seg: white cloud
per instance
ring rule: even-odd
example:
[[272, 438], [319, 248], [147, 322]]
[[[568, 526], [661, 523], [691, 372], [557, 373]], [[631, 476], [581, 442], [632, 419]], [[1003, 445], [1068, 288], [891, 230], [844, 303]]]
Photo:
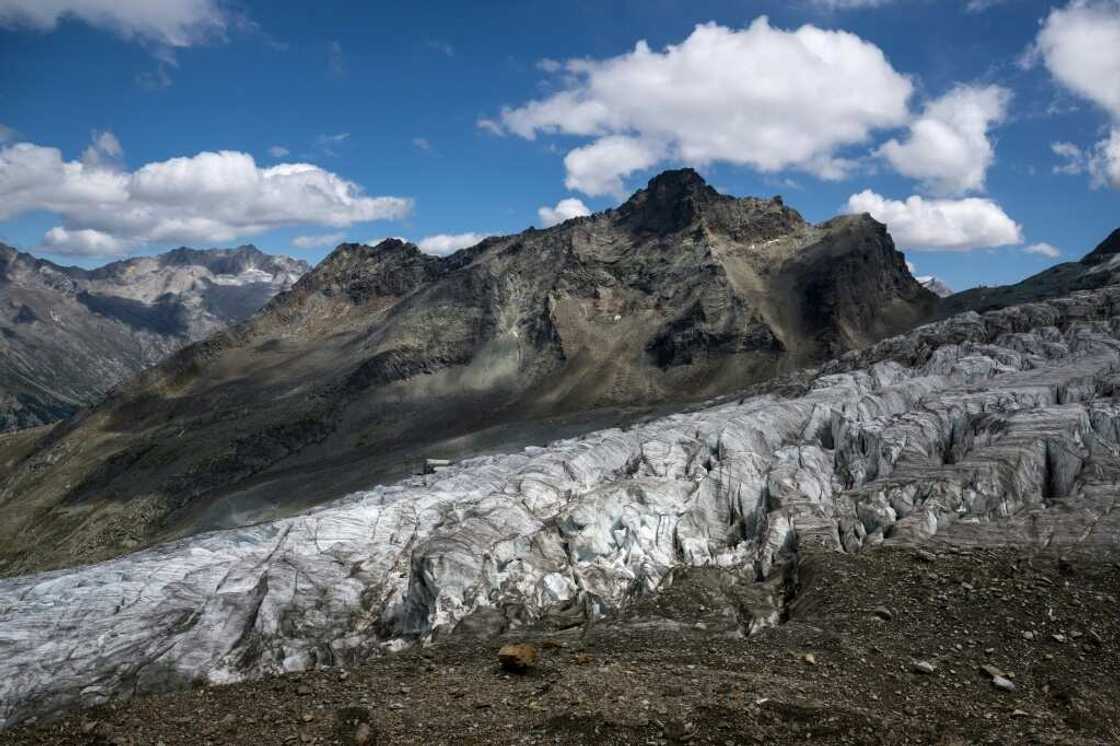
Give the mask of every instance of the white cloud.
[[1120, 126], [1111, 129], [1108, 137], [1089, 148], [1083, 149], [1071, 143], [1065, 142], [1056, 142], [1051, 144], [1052, 151], [1065, 161], [1054, 167], [1053, 172], [1070, 175], [1084, 173], [1090, 174], [1090, 182], [1093, 189], [1110, 185], [1120, 190]]
[[1090, 147], [1083, 148], [1067, 142], [1053, 143], [1051, 148], [1066, 161], [1055, 168], [1058, 173], [1090, 173], [1093, 187], [1109, 185], [1120, 189], [1120, 64], [1120, 0], [1074, 0], [1064, 7], [1052, 10], [1046, 19], [1027, 58], [1028, 64], [1041, 60], [1056, 81], [1075, 94], [1096, 104], [1110, 114], [1112, 125], [1109, 136]]
[[1035, 56], [1041, 59], [1053, 77], [1065, 87], [1105, 109], [1114, 117], [1120, 119], [1120, 18], [1120, 3], [1116, 0], [1075, 0], [1065, 7], [1052, 10], [1040, 30], [1035, 45]]
[[[91, 249], [99, 245], [110, 248], [105, 242], [81, 231], [91, 230], [112, 238], [123, 246], [141, 242], [220, 243], [283, 226], [306, 224], [346, 227], [355, 223], [404, 217], [411, 211], [411, 200], [394, 197], [369, 197], [357, 184], [309, 163], [287, 163], [261, 169], [249, 154], [231, 151], [208, 152], [151, 163], [131, 172], [104, 164], [99, 154], [97, 162], [65, 161], [59, 149], [18, 142], [0, 149], [0, 220], [40, 209], [61, 216], [65, 233], [55, 233], [58, 244], [65, 236], [70, 243], [79, 242]], [[95, 146], [105, 151], [107, 141], [101, 137]]]
[[1052, 142], [1051, 151], [1065, 161], [1054, 167], [1054, 173], [1067, 174], [1078, 174], [1085, 171], [1085, 156], [1081, 148], [1071, 142]]
[[300, 235], [293, 238], [291, 242], [294, 247], [302, 249], [327, 248], [331, 248], [344, 241], [346, 234], [343, 232], [335, 232], [335, 233]]
[[123, 158], [123, 149], [115, 135], [110, 131], [94, 131], [91, 135], [91, 143], [83, 152], [81, 159], [84, 166], [89, 167], [103, 166], [108, 167], [117, 167]]
[[57, 226], [47, 231], [39, 247], [41, 251], [58, 255], [88, 257], [123, 256], [133, 247], [132, 242], [118, 240], [112, 236], [97, 230], [89, 229], [70, 230]]
[[422, 238], [417, 245], [423, 252], [439, 256], [446, 256], [459, 250], [476, 245], [491, 234], [469, 232], [460, 234], [439, 234]]
[[501, 125], [494, 119], [482, 117], [476, 121], [476, 126], [494, 135], [500, 136], [504, 136], [505, 132]]
[[893, 138], [876, 151], [888, 160], [899, 173], [918, 180], [927, 189], [937, 194], [950, 195], [983, 189], [986, 171], [994, 160], [994, 150], [988, 138], [988, 128], [1003, 121], [1012, 93], [1007, 89], [996, 85], [984, 86], [959, 85], [943, 96], [927, 104], [923, 113], [911, 123], [909, 136], [903, 143]]
[[222, 36], [232, 20], [217, 0], [0, 0], [0, 27], [25, 27], [47, 31], [52, 30], [63, 20], [74, 19], [112, 31], [127, 39], [133, 39], [173, 47], [185, 47], [202, 42], [208, 38]]
[[8, 142], [15, 139], [17, 135], [16, 131], [12, 128], [0, 123], [0, 144]]
[[1061, 255], [1061, 251], [1056, 247], [1051, 244], [1044, 242], [1037, 242], [1029, 245], [1023, 248], [1023, 252], [1039, 255], [1048, 258], [1056, 258]]
[[559, 201], [555, 207], [542, 206], [538, 210], [538, 215], [544, 227], [550, 227], [561, 223], [573, 218], [591, 215], [590, 209], [580, 200], [575, 198], [567, 198]]
[[350, 138], [350, 132], [340, 132], [342, 133], [330, 134], [321, 134], [316, 137], [316, 144], [320, 146], [328, 146], [342, 143]]
[[909, 116], [907, 103], [913, 88], [909, 79], [895, 71], [879, 48], [849, 32], [823, 30], [808, 24], [790, 32], [772, 27], [764, 16], [739, 31], [712, 23], [697, 26], [685, 41], [656, 52], [640, 41], [632, 52], [604, 60], [570, 59], [558, 74], [562, 89], [550, 96], [502, 111], [499, 121], [480, 119], [479, 127], [510, 132], [530, 140], [545, 132], [596, 138], [595, 142], [573, 153], [567, 161], [569, 182], [592, 195], [617, 190], [621, 178], [651, 161], [674, 160], [695, 165], [724, 161], [770, 172], [791, 168], [806, 170], [826, 178], [837, 178], [848, 169], [838, 150], [865, 142], [874, 130], [904, 124]]
[[418, 149], [427, 152], [432, 150], [432, 146], [429, 140], [423, 137], [414, 137], [412, 141], [413, 146]]
[[939, 250], [962, 251], [1022, 243], [1022, 228], [1016, 223], [992, 200], [980, 198], [950, 199], [928, 199], [914, 195], [903, 201], [891, 200], [869, 190], [850, 196], [847, 206], [848, 213], [869, 213], [877, 220], [886, 224], [896, 243], [905, 250]]
[[282, 158], [288, 156], [290, 153], [289, 149], [283, 146], [275, 145], [268, 148], [268, 154], [274, 158]]
[[621, 179], [636, 171], [651, 167], [663, 158], [664, 150], [657, 145], [638, 138], [619, 136], [606, 136], [588, 145], [574, 149], [565, 156], [564, 161], [567, 174], [564, 185], [569, 189], [580, 191], [593, 196], [608, 194], [621, 196], [625, 190]]
[[1120, 189], [1120, 125], [1112, 129], [1108, 138], [1097, 143], [1089, 162], [1089, 170], [1095, 185], [1109, 184], [1115, 188]]

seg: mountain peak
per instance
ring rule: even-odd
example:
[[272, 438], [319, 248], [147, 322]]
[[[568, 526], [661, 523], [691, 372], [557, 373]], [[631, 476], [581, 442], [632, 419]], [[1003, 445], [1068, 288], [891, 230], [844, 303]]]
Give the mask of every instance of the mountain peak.
[[1089, 254], [1082, 258], [1081, 263], [1085, 265], [1096, 265], [1106, 261], [1115, 255], [1120, 254], [1120, 228], [1117, 228]]
[[646, 189], [654, 191], [665, 190], [696, 189], [710, 188], [702, 176], [694, 168], [686, 167], [685, 168], [665, 170], [648, 181]]
[[723, 198], [693, 168], [683, 168], [663, 172], [652, 178], [644, 189], [637, 191], [618, 211], [631, 225], [634, 230], [642, 232], [651, 232], [664, 235], [683, 229], [695, 220], [704, 206]]

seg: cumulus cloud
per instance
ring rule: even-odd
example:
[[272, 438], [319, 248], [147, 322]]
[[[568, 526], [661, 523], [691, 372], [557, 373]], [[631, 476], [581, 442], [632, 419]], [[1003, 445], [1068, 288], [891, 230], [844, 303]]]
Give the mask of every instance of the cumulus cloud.
[[[44, 239], [46, 245], [79, 245], [89, 252], [100, 246], [110, 253], [141, 242], [218, 243], [284, 226], [306, 224], [346, 227], [355, 223], [404, 217], [411, 211], [411, 200], [395, 197], [367, 197], [359, 185], [309, 163], [285, 163], [261, 169], [249, 154], [233, 151], [208, 152], [151, 163], [131, 172], [105, 161], [106, 156], [120, 150], [100, 133], [91, 147], [96, 156], [66, 162], [58, 149], [22, 142], [0, 148], [0, 221], [30, 211], [47, 211], [62, 216], [61, 231]], [[102, 235], [118, 243], [111, 245]]]
[[8, 142], [16, 138], [16, 131], [12, 128], [0, 123], [0, 144]]
[[1034, 45], [1034, 57], [1040, 59], [1056, 81], [1073, 92], [1093, 102], [1120, 120], [1120, 50], [1120, 3], [1116, 0], [1076, 0], [1065, 7], [1052, 10], [1044, 22]]
[[564, 222], [573, 218], [591, 215], [590, 209], [580, 200], [575, 198], [567, 198], [559, 201], [555, 207], [543, 206], [538, 209], [538, 215], [544, 227], [550, 227]]
[[119, 166], [123, 158], [123, 149], [119, 141], [111, 131], [94, 131], [91, 135], [91, 143], [83, 152], [81, 159], [82, 164], [88, 168], [94, 168], [99, 166], [114, 168]]
[[299, 235], [293, 238], [291, 242], [293, 247], [303, 249], [326, 248], [331, 248], [344, 241], [346, 234], [343, 232], [334, 232], [334, 233]]
[[171, 47], [187, 47], [216, 36], [220, 37], [233, 21], [217, 0], [0, 0], [0, 25], [7, 27], [25, 27], [46, 31], [55, 29], [60, 21], [71, 19], [80, 20], [90, 25], [110, 30], [127, 39], [134, 39]]
[[438, 234], [425, 237], [420, 240], [417, 245], [423, 252], [438, 256], [446, 256], [462, 249], [476, 245], [491, 234], [469, 232], [460, 234]]
[[1022, 229], [994, 201], [982, 198], [948, 199], [928, 199], [914, 195], [903, 201], [888, 199], [868, 189], [849, 198], [847, 208], [850, 213], [869, 213], [877, 220], [886, 224], [897, 245], [908, 250], [938, 250], [963, 251], [1022, 243]]
[[268, 148], [268, 154], [274, 158], [282, 158], [288, 156], [290, 153], [289, 149], [283, 146], [275, 145]]
[[1056, 247], [1051, 244], [1044, 242], [1037, 242], [1029, 245], [1023, 248], [1023, 252], [1034, 254], [1048, 258], [1056, 258], [1061, 255], [1061, 251]]
[[58, 255], [82, 257], [102, 257], [123, 256], [133, 247], [134, 243], [120, 240], [100, 231], [91, 229], [68, 230], [60, 226], [49, 229], [38, 248], [42, 251]]
[[736, 30], [712, 23], [700, 25], [682, 42], [658, 52], [642, 41], [629, 53], [603, 60], [581, 59], [567, 61], [557, 73], [560, 89], [550, 96], [502, 110], [499, 119], [480, 119], [479, 127], [532, 139], [541, 134], [557, 133], [594, 138], [594, 142], [571, 152], [566, 160], [569, 187], [591, 194], [616, 193], [626, 175], [666, 159], [698, 165], [719, 161], [751, 166], [766, 173], [795, 167], [831, 179], [845, 174], [848, 165], [837, 151], [866, 141], [874, 130], [905, 124], [912, 81], [895, 71], [879, 48], [849, 32], [823, 30], [808, 24], [792, 31], [772, 27], [766, 17], [759, 17], [747, 28]]
[[899, 173], [919, 181], [927, 189], [937, 194], [950, 195], [983, 189], [986, 171], [994, 160], [994, 150], [988, 136], [988, 128], [1004, 120], [1012, 93], [1007, 89], [996, 85], [982, 86], [959, 85], [943, 96], [927, 104], [923, 113], [911, 123], [909, 135], [904, 142], [892, 138], [877, 150], [878, 154], [886, 158]]
[[1051, 150], [1063, 160], [1053, 168], [1054, 172], [1067, 175], [1089, 173], [1091, 186], [1097, 188], [1109, 186], [1120, 189], [1120, 127], [1114, 127], [1107, 138], [1090, 147], [1083, 149], [1072, 143], [1066, 142], [1056, 142], [1051, 144]]
[[1075, 0], [1064, 7], [1052, 10], [1044, 22], [1035, 42], [1027, 57], [1028, 63], [1041, 61], [1054, 79], [1061, 85], [1077, 95], [1094, 103], [1108, 113], [1113, 123], [1108, 137], [1092, 146], [1081, 148], [1070, 143], [1054, 143], [1052, 150], [1067, 161], [1055, 169], [1064, 173], [1089, 172], [1094, 187], [1109, 185], [1120, 189], [1120, 63], [1120, 0]]
[[580, 191], [590, 195], [611, 194], [619, 197], [624, 193], [623, 178], [635, 172], [653, 166], [665, 156], [665, 150], [657, 144], [633, 137], [617, 136], [606, 136], [588, 145], [574, 149], [566, 155], [564, 161], [567, 175], [564, 183], [568, 189]]
[[1054, 173], [1067, 174], [1078, 174], [1085, 171], [1085, 157], [1082, 149], [1073, 143], [1061, 141], [1051, 143], [1051, 151], [1064, 161], [1054, 167]]
[[1096, 184], [1102, 184], [1107, 183], [1116, 188], [1120, 189], [1120, 127], [1116, 127], [1111, 130], [1109, 137], [1096, 144], [1089, 166], [1090, 171]]

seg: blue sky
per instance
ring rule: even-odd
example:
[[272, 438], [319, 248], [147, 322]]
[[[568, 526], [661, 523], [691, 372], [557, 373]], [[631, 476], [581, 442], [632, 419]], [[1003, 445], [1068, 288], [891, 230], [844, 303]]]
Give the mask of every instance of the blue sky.
[[[1120, 80], [1120, 36], [1110, 45], [1113, 19], [1120, 35], [1120, 5], [1112, 0], [1055, 3], [1026, 0], [811, 0], [788, 2], [634, 0], [617, 2], [222, 3], [215, 0], [56, 0], [60, 15], [31, 0], [0, 0], [0, 239], [60, 262], [95, 266], [111, 255], [150, 253], [177, 245], [224, 246], [242, 243], [317, 261], [339, 240], [516, 232], [543, 221], [537, 210], [570, 198], [594, 211], [613, 206], [662, 168], [694, 164], [721, 192], [782, 197], [813, 222], [874, 204], [919, 274], [935, 274], [956, 288], [1013, 281], [1086, 252], [1120, 223]], [[313, 165], [291, 178], [267, 169], [286, 162]], [[838, 59], [804, 66], [803, 45]], [[199, 153], [223, 151], [246, 157], [193, 160]], [[463, 241], [447, 239], [426, 244], [438, 252]], [[594, 107], [589, 122], [575, 101]]]

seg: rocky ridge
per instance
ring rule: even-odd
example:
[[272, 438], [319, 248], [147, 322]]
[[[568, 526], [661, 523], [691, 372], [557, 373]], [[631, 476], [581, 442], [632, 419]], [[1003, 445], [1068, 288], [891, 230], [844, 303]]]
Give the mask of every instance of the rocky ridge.
[[0, 581], [0, 716], [6, 726], [61, 710], [199, 682], [222, 683], [326, 665], [345, 665], [448, 633], [495, 634], [530, 623], [570, 629], [639, 603], [675, 573], [696, 566], [742, 572], [751, 589], [726, 632], [746, 637], [782, 622], [803, 581], [802, 558], [816, 552], [862, 552], [874, 547], [940, 543], [989, 549], [1008, 546], [1098, 559], [1120, 548], [1120, 514], [1114, 510], [1120, 471], [1120, 408], [1113, 399], [1120, 365], [1120, 286], [984, 313], [965, 313], [844, 355], [820, 368], [779, 379], [764, 392], [623, 429], [606, 430], [522, 452], [468, 460], [440, 474], [376, 488], [289, 519], [181, 540], [93, 566]]
[[97, 403], [108, 390], [161, 360], [183, 345], [203, 339], [231, 323], [247, 318], [277, 293], [287, 289], [309, 268], [304, 262], [265, 254], [250, 245], [231, 250], [200, 251], [182, 248], [157, 256], [121, 260], [93, 270], [60, 266], [0, 244], [0, 432], [50, 423], [73, 414], [77, 409]]

